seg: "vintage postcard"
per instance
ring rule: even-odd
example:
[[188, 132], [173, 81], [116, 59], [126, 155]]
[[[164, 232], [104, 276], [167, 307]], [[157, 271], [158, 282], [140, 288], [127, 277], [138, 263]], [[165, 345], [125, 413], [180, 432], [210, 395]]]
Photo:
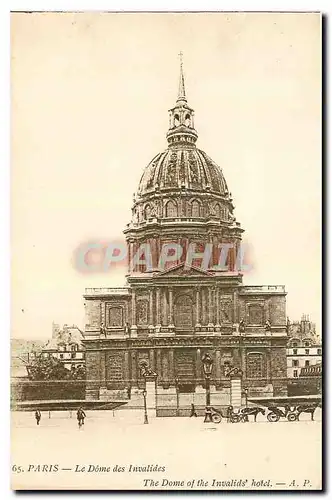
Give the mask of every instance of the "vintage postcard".
[[321, 224], [322, 19], [320, 13], [203, 13], [17, 12], [11, 14], [12, 311], [11, 332], [11, 484], [13, 490], [123, 490], [316, 491], [322, 489], [322, 413]]

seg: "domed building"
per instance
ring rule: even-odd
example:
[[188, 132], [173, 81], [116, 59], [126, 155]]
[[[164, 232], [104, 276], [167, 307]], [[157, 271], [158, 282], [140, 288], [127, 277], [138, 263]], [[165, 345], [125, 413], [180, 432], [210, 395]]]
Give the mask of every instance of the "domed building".
[[124, 231], [128, 247], [129, 264], [126, 287], [109, 289], [85, 289], [86, 322], [85, 337], [88, 399], [110, 399], [122, 391], [134, 400], [136, 394], [140, 394], [143, 382], [139, 367], [144, 360], [157, 375], [158, 415], [178, 414], [193, 402], [199, 406], [204, 406], [204, 376], [201, 359], [208, 353], [212, 360], [211, 389], [212, 405], [229, 405], [231, 388], [229, 373], [231, 368], [239, 368], [242, 385], [250, 396], [275, 396], [287, 394], [286, 365], [286, 294], [284, 286], [243, 286], [241, 270], [241, 238], [243, 230], [234, 215], [234, 205], [222, 169], [202, 150], [197, 147], [198, 134], [195, 129], [194, 110], [188, 105], [181, 62], [179, 90], [175, 106], [169, 110], [169, 128], [167, 134], [167, 149], [154, 157], [144, 170], [133, 203], [131, 220]]

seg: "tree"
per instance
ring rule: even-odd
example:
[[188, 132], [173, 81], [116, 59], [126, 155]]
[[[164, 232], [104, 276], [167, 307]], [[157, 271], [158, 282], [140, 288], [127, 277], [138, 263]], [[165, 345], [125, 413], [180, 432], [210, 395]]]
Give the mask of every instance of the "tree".
[[76, 368], [74, 364], [71, 371], [70, 372], [72, 381], [73, 380], [85, 380], [86, 376], [86, 369], [84, 365], [78, 365]]
[[71, 378], [71, 372], [64, 365], [61, 361], [57, 359], [52, 356], [46, 358], [39, 354], [27, 367], [28, 375], [30, 380], [38, 381], [41, 380], [67, 380]]

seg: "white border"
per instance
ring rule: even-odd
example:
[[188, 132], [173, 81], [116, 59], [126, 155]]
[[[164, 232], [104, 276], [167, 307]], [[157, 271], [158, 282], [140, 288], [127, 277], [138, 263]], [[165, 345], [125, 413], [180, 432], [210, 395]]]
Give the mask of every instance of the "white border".
[[[231, 0], [217, 1], [212, 0], [196, 1], [173, 0], [154, 2], [138, 2], [125, 0], [119, 1], [84, 0], [78, 1], [71, 0], [53, 1], [45, 0], [33, 1], [13, 0], [0, 2], [0, 43], [1, 79], [0, 106], [1, 112], [0, 131], [0, 155], [1, 161], [0, 176], [1, 237], [0, 246], [1, 250], [0, 271], [2, 292], [0, 301], [2, 338], [1, 361], [0, 365], [2, 390], [1, 391], [1, 446], [0, 481], [2, 498], [7, 498], [13, 495], [9, 490], [9, 462], [8, 458], [10, 454], [9, 411], [9, 359], [10, 303], [10, 247], [9, 238], [10, 176], [9, 172], [10, 158], [9, 138], [10, 134], [10, 85], [9, 81], [10, 45], [10, 22], [9, 15], [10, 11], [144, 11], [162, 12], [167, 11], [264, 11], [319, 11], [328, 16], [331, 11], [331, 3], [326, 0], [307, 0], [297, 1], [293, 0], [265, 1]], [[331, 307], [329, 295], [326, 299], [327, 320], [324, 350], [327, 369], [325, 373], [325, 386], [332, 378], [332, 363], [327, 363], [329, 351], [328, 339]], [[327, 204], [327, 227], [323, 228], [326, 237], [327, 249], [331, 248], [330, 242], [332, 214], [330, 204]], [[331, 459], [327, 462], [326, 477], [326, 483], [332, 476]], [[326, 179], [327, 185], [331, 186], [331, 170], [330, 165], [326, 165], [327, 172]], [[326, 134], [326, 147], [332, 143], [331, 128]], [[327, 285], [331, 283], [331, 266], [326, 268], [327, 276]], [[330, 90], [329, 68], [325, 67], [328, 86], [326, 93]], [[329, 407], [328, 395], [326, 390], [325, 413], [328, 414]], [[291, 452], [291, 443], [285, 443], [285, 452]], [[331, 54], [329, 41], [326, 47], [327, 54]], [[330, 441], [326, 450], [327, 455], [330, 450]], [[243, 493], [238, 493], [239, 499]], [[59, 493], [64, 497], [68, 495]], [[38, 494], [39, 498], [45, 496]], [[88, 496], [93, 497], [94, 493]]]

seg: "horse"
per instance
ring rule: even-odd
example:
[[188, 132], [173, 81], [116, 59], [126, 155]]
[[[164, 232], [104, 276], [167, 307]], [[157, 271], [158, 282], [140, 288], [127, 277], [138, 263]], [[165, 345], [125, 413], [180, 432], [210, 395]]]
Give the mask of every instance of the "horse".
[[253, 415], [254, 417], [254, 422], [258, 421], [257, 420], [257, 416], [260, 412], [263, 415], [265, 415], [265, 409], [260, 407], [246, 407], [241, 410], [241, 416], [246, 418], [243, 420], [249, 422], [249, 415]]
[[311, 421], [314, 421], [314, 413], [317, 408], [318, 405], [301, 405], [296, 408], [297, 413], [297, 419], [298, 421], [301, 413], [310, 413], [311, 415]]

